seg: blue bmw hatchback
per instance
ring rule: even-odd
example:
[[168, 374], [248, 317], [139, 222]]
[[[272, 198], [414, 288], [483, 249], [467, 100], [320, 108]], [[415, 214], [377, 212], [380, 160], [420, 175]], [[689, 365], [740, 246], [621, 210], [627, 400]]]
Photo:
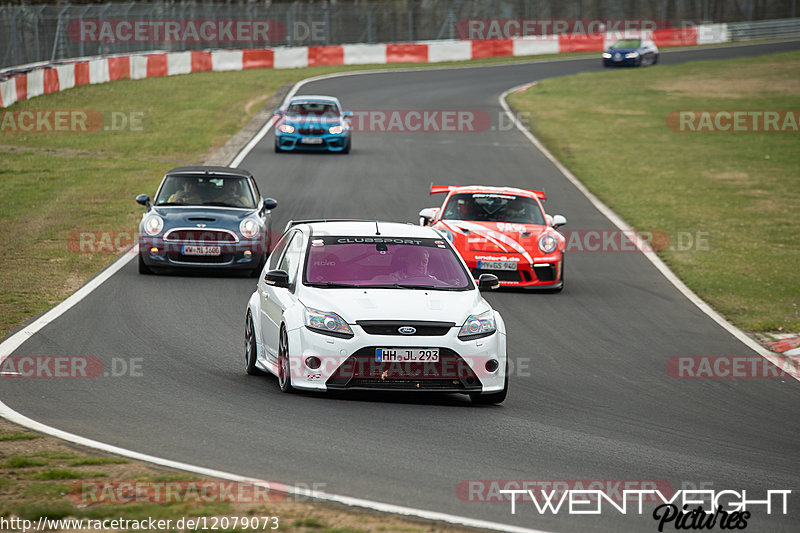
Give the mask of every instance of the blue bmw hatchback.
[[187, 268], [244, 270], [257, 277], [265, 263], [271, 249], [271, 212], [278, 204], [273, 198], [262, 198], [252, 174], [246, 170], [226, 167], [200, 166], [175, 168], [166, 173], [153, 201], [144, 193], [136, 197], [136, 201], [147, 208], [139, 225], [139, 244], [138, 265], [140, 274], [151, 274], [156, 268]]
[[276, 110], [277, 120], [275, 124], [275, 152], [301, 150], [349, 153], [352, 144], [350, 119], [353, 113], [342, 110], [338, 99], [328, 96], [296, 96], [291, 98], [285, 108]]

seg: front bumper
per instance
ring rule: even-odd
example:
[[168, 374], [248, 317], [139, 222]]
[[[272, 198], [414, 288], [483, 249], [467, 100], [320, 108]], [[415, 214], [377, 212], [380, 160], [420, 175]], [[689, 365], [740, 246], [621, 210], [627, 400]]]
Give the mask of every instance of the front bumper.
[[[350, 339], [327, 336], [302, 327], [288, 331], [293, 387], [310, 390], [447, 392], [466, 393], [496, 392], [503, 389], [505, 380], [506, 356], [505, 335], [499, 332], [484, 338], [462, 341], [457, 336], [460, 326], [449, 328], [448, 334], [436, 336], [371, 335], [360, 326], [350, 325], [356, 335]], [[438, 348], [440, 355], [439, 363], [418, 363], [376, 362], [376, 348], [413, 348]], [[318, 369], [311, 369], [307, 364], [308, 357], [318, 357], [321, 363]], [[487, 362], [490, 368], [497, 366], [492, 372], [487, 369]]]
[[501, 287], [511, 287], [531, 289], [557, 289], [563, 287], [563, 255], [556, 260], [545, 262], [536, 262], [532, 265], [526, 262], [519, 262], [516, 270], [493, 270], [477, 268], [478, 261], [466, 261], [474, 280], [478, 280], [480, 275], [486, 273], [497, 276]]
[[[345, 149], [349, 141], [349, 133], [341, 134], [305, 135], [294, 133], [290, 134], [282, 133], [276, 133], [276, 147], [282, 150], [324, 151], [339, 152]], [[304, 140], [313, 139], [313, 144]]]
[[260, 265], [266, 255], [267, 248], [263, 242], [258, 240], [241, 240], [235, 243], [212, 243], [211, 245], [220, 247], [220, 255], [192, 255], [184, 253], [186, 246], [210, 246], [209, 242], [186, 242], [165, 241], [160, 236], [155, 237], [140, 237], [139, 242], [139, 252], [143, 261], [148, 267], [161, 268], [231, 269], [236, 270], [251, 270]]
[[612, 58], [603, 58], [603, 62], [604, 66], [608, 67], [615, 66], [638, 66], [641, 61], [641, 56], [633, 58], [626, 58], [623, 56], [618, 61], [612, 54]]

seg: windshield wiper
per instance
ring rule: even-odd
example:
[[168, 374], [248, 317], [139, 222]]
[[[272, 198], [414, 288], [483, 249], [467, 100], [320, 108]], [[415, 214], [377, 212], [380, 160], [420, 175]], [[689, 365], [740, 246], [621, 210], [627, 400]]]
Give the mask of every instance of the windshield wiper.
[[186, 204], [178, 202], [161, 202], [157, 204], [154, 205], [158, 206], [162, 206], [179, 205], [186, 205]]

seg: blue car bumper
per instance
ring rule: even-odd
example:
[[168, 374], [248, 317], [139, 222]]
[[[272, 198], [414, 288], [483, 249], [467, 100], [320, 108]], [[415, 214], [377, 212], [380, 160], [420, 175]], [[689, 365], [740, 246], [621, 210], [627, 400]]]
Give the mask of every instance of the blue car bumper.
[[280, 133], [276, 135], [276, 148], [287, 151], [296, 150], [321, 151], [341, 152], [345, 150], [349, 143], [349, 134], [337, 134], [309, 135]]

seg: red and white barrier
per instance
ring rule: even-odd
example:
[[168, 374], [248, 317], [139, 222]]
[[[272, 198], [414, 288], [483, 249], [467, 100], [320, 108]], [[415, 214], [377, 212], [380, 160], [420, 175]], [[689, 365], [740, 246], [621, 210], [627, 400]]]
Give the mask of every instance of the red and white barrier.
[[[8, 80], [0, 82], [0, 108], [8, 107], [16, 102], [78, 86], [112, 81], [184, 74], [205, 71], [230, 71], [257, 68], [296, 68], [321, 65], [344, 65], [410, 63], [431, 63], [466, 60], [490, 57], [512, 57], [575, 52], [600, 52], [619, 38], [619, 34], [565, 34], [557, 36], [511, 39], [484, 40], [430, 41], [415, 43], [383, 44], [352, 44], [333, 46], [320, 46], [234, 50], [190, 51], [166, 53], [148, 53], [76, 60], [65, 64], [38, 65], [27, 72], [11, 76]], [[662, 47], [720, 43], [729, 41], [727, 24], [710, 24], [685, 28], [654, 30], [651, 35], [657, 46]]]

